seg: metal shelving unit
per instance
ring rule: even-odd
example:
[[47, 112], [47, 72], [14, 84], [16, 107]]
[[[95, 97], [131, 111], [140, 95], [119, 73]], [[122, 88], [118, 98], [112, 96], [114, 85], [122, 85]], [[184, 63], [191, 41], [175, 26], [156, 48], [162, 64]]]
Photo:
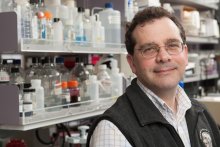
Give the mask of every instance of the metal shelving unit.
[[193, 7], [195, 7], [199, 10], [218, 10], [218, 5], [216, 4], [208, 4], [203, 2], [205, 1], [199, 0], [161, 0], [162, 3], [171, 3], [175, 5], [185, 5]]
[[192, 43], [207, 44], [218, 44], [219, 42], [219, 38], [211, 37], [206, 37], [192, 36], [188, 36], [187, 35], [186, 40], [188, 43]]
[[21, 38], [20, 45], [20, 51], [26, 53], [24, 52], [30, 53], [34, 53], [32, 52], [39, 53], [78, 53], [93, 54], [91, 53], [100, 54], [126, 54], [127, 52], [124, 44], [101, 44], [101, 47], [95, 46], [94, 47], [93, 43], [84, 42], [59, 42], [44, 40], [23, 39], [22, 39]]
[[200, 81], [200, 80], [204, 80], [215, 79], [219, 77], [218, 73], [214, 73], [216, 74], [206, 75], [197, 75], [186, 77], [185, 77], [183, 81], [186, 83]]

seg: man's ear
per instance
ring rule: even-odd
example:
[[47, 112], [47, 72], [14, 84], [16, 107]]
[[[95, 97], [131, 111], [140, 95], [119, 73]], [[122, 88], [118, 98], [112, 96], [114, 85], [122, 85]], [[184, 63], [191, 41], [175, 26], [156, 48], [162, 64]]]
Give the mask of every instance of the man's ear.
[[131, 69], [134, 74], [136, 74], [136, 67], [134, 61], [133, 56], [129, 54], [127, 54], [127, 62], [128, 62]]

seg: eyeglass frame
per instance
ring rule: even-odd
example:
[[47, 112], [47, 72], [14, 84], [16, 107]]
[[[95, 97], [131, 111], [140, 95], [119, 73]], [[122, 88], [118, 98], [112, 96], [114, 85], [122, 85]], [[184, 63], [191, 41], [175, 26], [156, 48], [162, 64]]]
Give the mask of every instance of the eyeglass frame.
[[152, 56], [146, 57], [146, 55], [144, 55], [144, 51], [148, 50], [146, 49], [142, 49], [144, 48], [135, 49], [140, 51], [142, 56], [147, 59], [153, 58], [157, 56], [159, 52], [162, 47], [165, 47], [166, 52], [170, 55], [177, 55], [181, 53], [181, 51], [182, 53], [184, 49], [184, 45], [186, 45], [186, 44], [180, 41], [174, 41], [169, 44], [171, 44], [175, 42], [178, 43], [180, 43], [181, 47], [181, 50], [177, 53], [171, 53], [169, 52], [169, 48], [167, 47], [168, 45], [159, 46], [158, 44], [154, 44], [155, 46], [153, 47], [157, 46], [157, 49], [154, 51], [156, 52], [151, 55]]

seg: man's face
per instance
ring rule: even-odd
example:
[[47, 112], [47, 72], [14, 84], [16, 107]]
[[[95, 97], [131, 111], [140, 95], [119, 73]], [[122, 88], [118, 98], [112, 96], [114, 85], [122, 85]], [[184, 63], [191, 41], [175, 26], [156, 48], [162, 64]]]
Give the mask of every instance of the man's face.
[[[134, 55], [128, 55], [127, 58], [128, 61], [133, 73], [136, 74], [137, 78], [147, 87], [156, 93], [156, 91], [160, 90], [164, 90], [172, 88], [176, 88], [178, 82], [182, 79], [188, 60], [187, 53], [188, 55], [188, 50], [186, 45], [183, 46], [183, 51], [176, 55], [169, 55], [164, 46], [164, 45], [173, 40], [183, 42], [180, 35], [180, 31], [173, 21], [168, 18], [164, 17], [160, 19], [155, 19], [154, 21], [147, 23], [143, 25], [138, 25], [134, 30], [132, 34], [136, 41], [136, 44], [134, 48]], [[160, 50], [156, 56], [151, 58], [147, 58], [143, 57], [139, 49], [149, 44], [152, 44], [160, 46]]]

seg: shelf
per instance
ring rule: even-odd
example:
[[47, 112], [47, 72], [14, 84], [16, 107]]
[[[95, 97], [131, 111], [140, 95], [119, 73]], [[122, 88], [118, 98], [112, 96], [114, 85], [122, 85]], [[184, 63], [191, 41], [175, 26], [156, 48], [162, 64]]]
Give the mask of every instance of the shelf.
[[200, 10], [209, 10], [211, 9], [218, 10], [218, 4], [216, 3], [204, 3], [204, 1], [200, 0], [202, 1], [196, 0], [198, 1], [194, 0], [161, 0], [162, 3], [168, 3], [181, 5], [185, 5], [194, 7]]
[[[72, 121], [87, 118], [99, 115], [101, 114], [108, 108], [116, 101], [116, 98], [101, 98], [103, 99], [99, 99], [99, 101], [90, 101], [82, 102], [81, 101], [80, 106], [75, 106], [73, 105], [78, 105], [76, 104], [71, 105], [75, 107], [64, 108], [61, 106], [51, 107], [47, 109], [46, 108], [44, 112], [37, 112], [41, 110], [35, 111], [33, 116], [25, 117], [20, 117], [20, 119], [19, 124], [12, 125], [2, 124], [0, 125], [0, 129], [9, 130], [19, 130], [24, 131], [52, 125], [70, 121]], [[54, 109], [58, 109], [58, 110], [54, 110]]]
[[218, 44], [219, 42], [219, 38], [211, 37], [199, 37], [191, 36], [187, 36], [186, 39], [187, 42], [189, 43], [193, 43], [208, 44]]
[[93, 46], [93, 43], [89, 43], [69, 42], [58, 42], [46, 40], [42, 40], [26, 39], [21, 39], [21, 52], [25, 52], [32, 53], [30, 52], [45, 53], [84, 53], [89, 54], [87, 53], [102, 54], [126, 54], [127, 52], [124, 44], [102, 44], [103, 47]]
[[216, 74], [209, 75], [205, 76], [207, 75], [202, 75], [200, 78], [200, 75], [189, 76], [185, 77], [183, 81], [184, 81], [184, 83], [194, 82], [202, 80], [206, 80], [209, 79], [207, 80], [211, 79], [215, 79], [219, 77], [218, 73], [214, 73]]

